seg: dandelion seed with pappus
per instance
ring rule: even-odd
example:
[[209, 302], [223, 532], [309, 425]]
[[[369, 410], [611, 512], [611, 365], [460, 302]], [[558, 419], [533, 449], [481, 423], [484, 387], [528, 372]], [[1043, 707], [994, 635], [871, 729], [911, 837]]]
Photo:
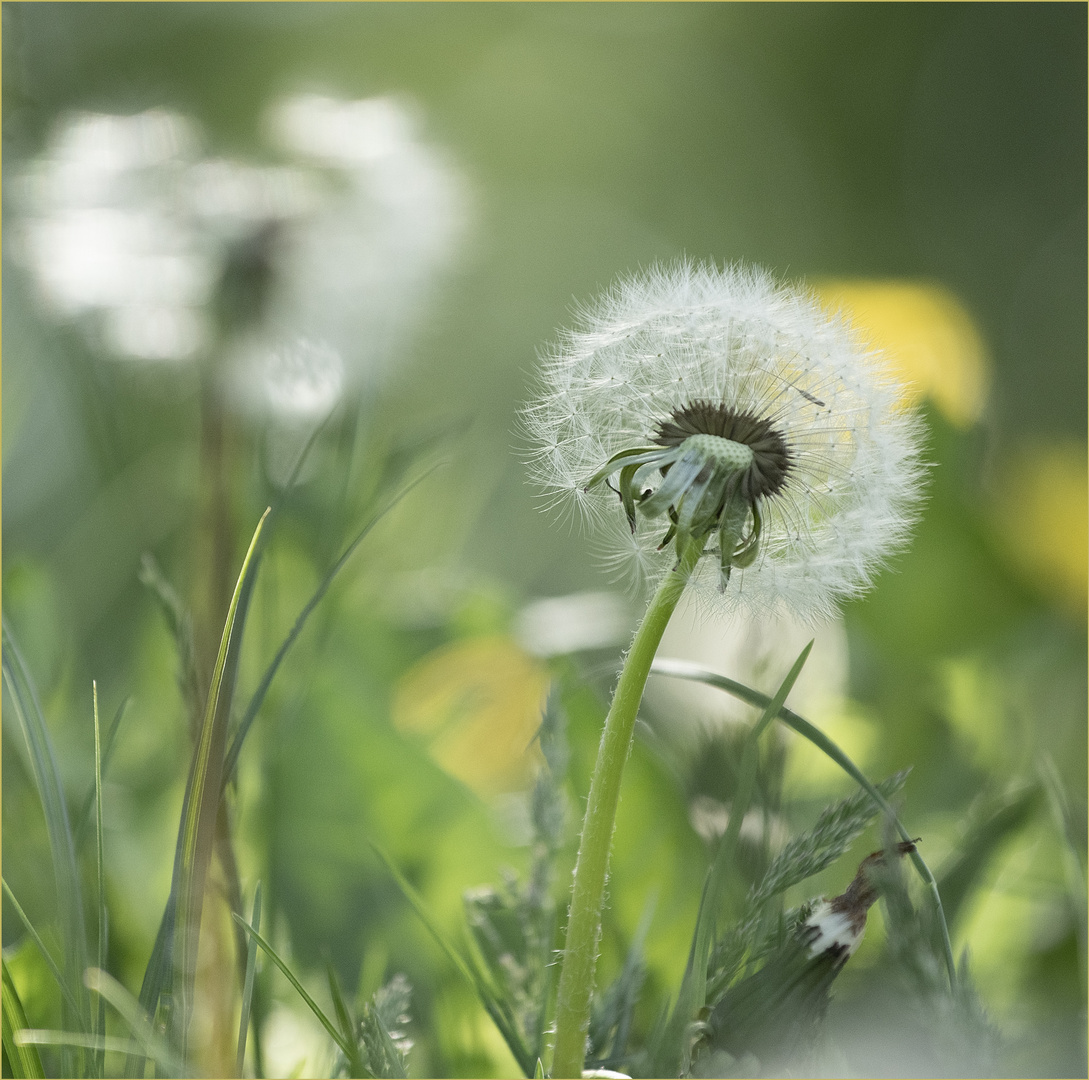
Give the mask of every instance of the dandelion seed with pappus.
[[801, 289], [779, 285], [763, 271], [682, 263], [625, 280], [580, 312], [580, 328], [566, 333], [543, 361], [540, 394], [522, 413], [535, 447], [530, 469], [553, 503], [568, 506], [603, 534], [613, 565], [634, 569], [655, 591], [628, 655], [609, 711], [591, 784], [576, 871], [557, 1005], [554, 1076], [579, 1076], [583, 1061], [611, 838], [621, 777], [649, 668], [667, 622], [686, 587], [728, 610], [814, 621], [832, 617], [841, 601], [863, 594], [887, 557], [905, 542], [921, 491], [920, 426], [880, 356], [866, 347], [846, 322]]

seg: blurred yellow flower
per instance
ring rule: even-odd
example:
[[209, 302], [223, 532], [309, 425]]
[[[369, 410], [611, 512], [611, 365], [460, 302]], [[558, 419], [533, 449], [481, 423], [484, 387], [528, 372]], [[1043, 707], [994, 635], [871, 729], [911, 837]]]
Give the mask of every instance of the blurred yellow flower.
[[818, 296], [825, 306], [845, 312], [864, 338], [888, 353], [894, 374], [913, 391], [910, 403], [926, 396], [949, 422], [964, 429], [979, 419], [986, 401], [990, 378], [989, 365], [982, 339], [969, 313], [950, 291], [939, 285], [901, 281], [857, 280], [826, 280], [815, 285]]
[[1000, 472], [994, 520], [1010, 557], [1029, 579], [1075, 616], [1084, 617], [1089, 606], [1089, 474], [1086, 445], [1072, 441], [1021, 450]]
[[541, 757], [535, 736], [539, 727], [549, 680], [547, 670], [505, 636], [487, 636], [458, 641], [430, 653], [405, 673], [396, 687], [393, 704], [393, 723], [399, 731], [423, 738], [433, 758], [442, 768], [484, 797], [518, 790], [528, 784]]

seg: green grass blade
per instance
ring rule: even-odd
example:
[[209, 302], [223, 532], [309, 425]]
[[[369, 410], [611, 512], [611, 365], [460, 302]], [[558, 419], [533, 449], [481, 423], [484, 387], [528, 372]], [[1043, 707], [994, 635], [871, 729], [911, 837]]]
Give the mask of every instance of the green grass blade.
[[190, 716], [196, 715], [199, 710], [200, 689], [196, 661], [196, 652], [191, 615], [174, 588], [151, 554], [144, 552], [139, 577], [140, 582], [151, 590], [157, 601], [175, 645], [178, 665], [177, 680], [183, 701]]
[[0, 1000], [2, 1011], [2, 1043], [5, 1062], [13, 1078], [43, 1078], [45, 1074], [39, 1054], [35, 1047], [22, 1041], [17, 1037], [28, 1028], [27, 1019], [18, 993], [10, 974], [7, 962], [2, 960], [2, 994]]
[[226, 757], [223, 772], [223, 784], [227, 782], [233, 774], [244, 741], [262, 705], [281, 664], [301, 633], [310, 616], [326, 594], [333, 581], [361, 543], [384, 516], [388, 513], [435, 469], [436, 465], [408, 484], [368, 519], [324, 577], [300, 612], [263, 676], [252, 696], [232, 738]]
[[988, 806], [985, 812], [977, 815], [959, 844], [957, 854], [940, 867], [938, 877], [946, 915], [950, 925], [954, 925], [975, 892], [981, 878], [998, 850], [1010, 837], [1024, 826], [1035, 812], [1041, 796], [1040, 788], [1032, 787], [1007, 795]]
[[143, 1054], [140, 1044], [134, 1040], [123, 1037], [92, 1035], [45, 1029], [25, 1029], [17, 1034], [15, 1041], [18, 1046], [32, 1048], [39, 1045], [76, 1047], [84, 1049], [94, 1050], [97, 1054], [103, 1054], [108, 1051], [131, 1056], [139, 1056]]
[[359, 1051], [356, 1026], [344, 997], [332, 961], [327, 959], [326, 963], [327, 979], [338, 1024], [347, 1044], [352, 1048], [347, 1058], [348, 1076], [353, 1077], [368, 1077], [372, 1074], [365, 1066]]
[[78, 1004], [58, 965], [8, 885], [6, 879], [0, 879], [4, 893], [15, 910], [18, 917], [31, 937], [50, 970], [61, 992], [73, 1012], [78, 1012]]
[[[95, 758], [95, 774], [94, 781], [96, 816], [96, 849], [98, 934], [97, 947], [97, 968], [104, 969], [107, 950], [108, 920], [105, 893], [103, 843], [102, 776], [102, 761], [98, 704], [97, 683], [92, 681]], [[100, 997], [95, 1030], [98, 1035], [105, 1036], [105, 1001]], [[104, 1050], [96, 1051], [95, 1066], [96, 1076], [104, 1076]]]
[[[171, 980], [176, 896], [172, 889], [167, 901], [150, 958], [144, 974], [139, 1000], [140, 1007], [147, 1016], [154, 1018], [158, 1011], [159, 1002], [163, 992]], [[130, 1057], [126, 1072], [128, 1080], [144, 1075], [144, 1063]]]
[[350, 1043], [354, 1042], [355, 1035], [353, 1022], [342, 992], [332, 961], [327, 958], [326, 963], [327, 978], [338, 1023], [343, 1034]]
[[[777, 718], [814, 745], [839, 766], [866, 791], [891, 823], [903, 841], [910, 842], [915, 839], [904, 827], [889, 803], [847, 755], [819, 729], [789, 709], [780, 707]], [[765, 695], [736, 681], [709, 671], [691, 662], [669, 659], [656, 659], [652, 667], [652, 673], [701, 682], [722, 690], [743, 701], [761, 707], [766, 706], [770, 701]], [[909, 854], [913, 865], [930, 892], [941, 937], [948, 978], [952, 989], [957, 989], [957, 973], [946, 918], [936, 879], [917, 848]]]
[[[102, 741], [101, 756], [101, 777], [106, 775], [116, 742], [116, 736], [122, 719], [132, 699], [127, 696], [120, 704]], [[75, 819], [75, 844], [77, 851], [82, 849], [87, 830], [90, 826], [96, 797], [96, 788], [93, 783], [87, 792], [82, 805]]]
[[371, 848], [382, 862], [417, 915], [462, 976], [474, 989], [481, 1002], [503, 1037], [525, 1076], [532, 1076], [537, 1057], [525, 1044], [509, 1006], [481, 971], [468, 962], [433, 920], [423, 900], [394, 863], [377, 845], [371, 843]]
[[242, 642], [245, 619], [259, 561], [262, 533], [269, 511], [265, 511], [257, 526], [241, 568], [228, 611], [209, 690], [203, 722], [191, 764], [181, 818], [172, 887], [176, 900], [173, 955], [175, 971], [175, 997], [181, 1006], [175, 1015], [177, 1042], [186, 1058], [187, 1030], [193, 1007], [193, 995], [206, 876], [215, 845], [216, 825], [221, 794], [227, 730]]
[[348, 1041], [307, 992], [299, 981], [269, 943], [248, 923], [235, 914], [234, 918], [268, 955], [292, 985], [347, 1058], [351, 1060], [353, 1049], [352, 1043]]
[[[29, 752], [32, 771], [44, 813], [57, 892], [57, 902], [64, 959], [64, 978], [70, 990], [62, 1004], [63, 1023], [89, 1033], [91, 1026], [90, 1001], [81, 980], [82, 973], [87, 964], [88, 948], [78, 866], [66, 801], [51, 740], [37, 693], [8, 623], [4, 618], [2, 626], [3, 645], [2, 656], [3, 679]], [[84, 1073], [70, 1053], [65, 1062], [66, 1071]], [[69, 999], [74, 1000], [76, 1008], [70, 1010]]]
[[731, 805], [728, 825], [706, 879], [689, 958], [678, 995], [678, 999], [666, 1028], [655, 1070], [660, 1075], [674, 1075], [686, 1066], [687, 1029], [704, 1003], [706, 995], [707, 970], [713, 936], [713, 926], [728, 875], [734, 865], [742, 822], [749, 809], [754, 790], [758, 763], [758, 745], [760, 737], [781, 710], [812, 649], [812, 640], [802, 651], [773, 698], [764, 700], [763, 712], [746, 737], [739, 770], [738, 784]]
[[190, 1076], [194, 1074], [174, 1050], [154, 1029], [140, 1004], [121, 984], [105, 971], [97, 968], [88, 968], [83, 978], [86, 987], [105, 999], [117, 1012], [125, 1023], [136, 1042], [136, 1048], [124, 1051], [130, 1055], [130, 1061], [137, 1055], [143, 1055], [136, 1059], [152, 1058], [162, 1074], [177, 1076]]
[[[253, 936], [247, 935], [247, 958], [239, 1024], [236, 1064], [236, 1076], [240, 1077], [244, 1076], [243, 1070], [254, 988], [257, 944]], [[261, 917], [261, 883], [258, 881], [255, 887], [250, 923], [255, 929], [259, 930]]]
[[1044, 754], [1039, 761], [1038, 769], [1048, 801], [1049, 809], [1061, 839], [1064, 871], [1071, 901], [1075, 911], [1074, 921], [1080, 957], [1079, 971], [1084, 1003], [1089, 997], [1089, 966], [1086, 962], [1089, 945], [1087, 941], [1087, 925], [1089, 921], [1089, 898], [1086, 885], [1086, 868], [1082, 847], [1077, 838], [1080, 830], [1059, 772], [1050, 756]]

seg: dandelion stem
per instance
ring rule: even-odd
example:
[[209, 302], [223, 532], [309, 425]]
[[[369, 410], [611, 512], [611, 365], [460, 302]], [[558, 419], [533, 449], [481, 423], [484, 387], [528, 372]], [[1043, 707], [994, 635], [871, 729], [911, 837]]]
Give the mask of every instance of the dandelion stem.
[[635, 720], [649, 671], [664, 630], [704, 549], [705, 539], [686, 544], [678, 562], [662, 582], [650, 604], [625, 661], [606, 721], [592, 777], [576, 867], [556, 1005], [556, 1037], [552, 1077], [580, 1078], [584, 1061], [610, 851], [623, 769], [630, 751]]

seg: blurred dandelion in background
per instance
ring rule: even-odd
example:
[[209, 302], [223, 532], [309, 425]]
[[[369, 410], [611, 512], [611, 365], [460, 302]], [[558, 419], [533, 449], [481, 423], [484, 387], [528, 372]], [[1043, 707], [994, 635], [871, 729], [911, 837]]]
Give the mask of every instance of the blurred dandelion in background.
[[182, 360], [191, 357], [205, 344], [208, 334], [204, 311], [217, 279], [214, 254], [194, 226], [185, 195], [187, 171], [194, 162], [199, 136], [195, 124], [186, 117], [160, 109], [126, 117], [84, 113], [69, 116], [58, 123], [43, 155], [29, 166], [15, 184], [15, 197], [25, 216], [15, 229], [16, 255], [33, 273], [46, 309], [59, 318], [80, 319], [92, 340], [118, 356], [150, 360]]
[[312, 94], [283, 98], [270, 109], [265, 124], [273, 144], [304, 165], [321, 184], [321, 198], [313, 212], [295, 222], [283, 237], [265, 334], [272, 342], [304, 338], [334, 349], [343, 359], [345, 389], [370, 390], [381, 378], [413, 329], [439, 271], [448, 265], [464, 227], [467, 205], [465, 184], [439, 151], [420, 140], [417, 117], [407, 103], [384, 97], [349, 102]]
[[299, 94], [273, 103], [265, 119], [266, 134], [286, 163], [259, 165], [204, 154], [204, 138], [196, 119], [160, 108], [128, 116], [74, 113], [59, 120], [42, 154], [25, 169], [15, 184], [17, 260], [32, 274], [45, 310], [56, 319], [76, 322], [94, 347], [111, 356], [144, 361], [221, 360], [232, 394], [245, 411], [293, 421], [328, 411], [343, 395], [373, 390], [406, 340], [440, 269], [447, 265], [465, 222], [465, 186], [453, 165], [420, 138], [418, 121], [410, 105], [387, 97], [353, 101]]

